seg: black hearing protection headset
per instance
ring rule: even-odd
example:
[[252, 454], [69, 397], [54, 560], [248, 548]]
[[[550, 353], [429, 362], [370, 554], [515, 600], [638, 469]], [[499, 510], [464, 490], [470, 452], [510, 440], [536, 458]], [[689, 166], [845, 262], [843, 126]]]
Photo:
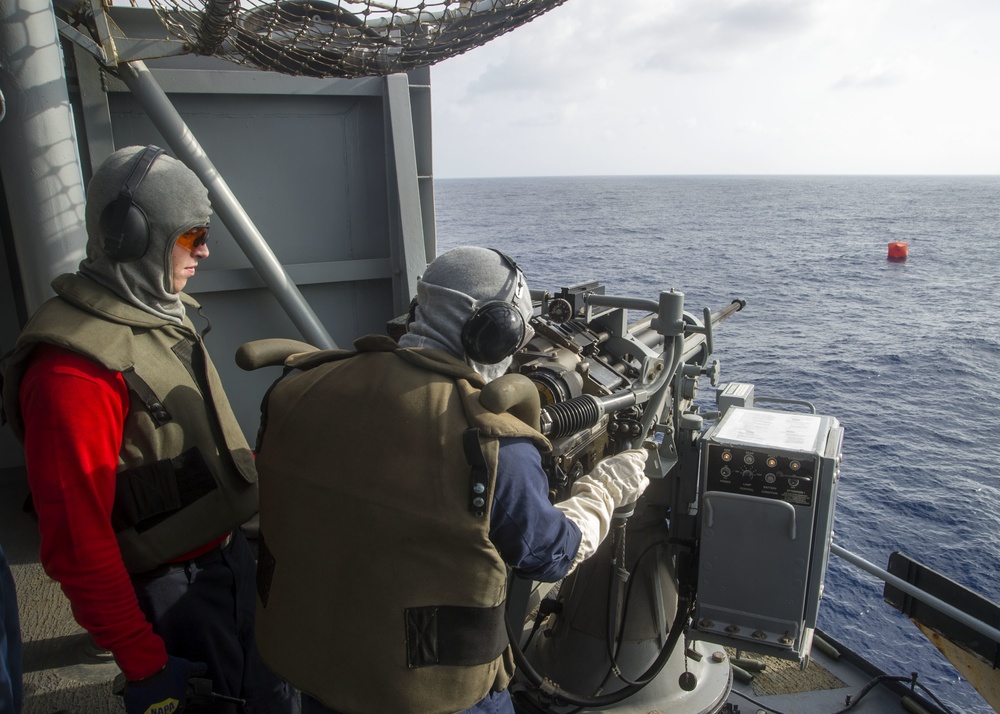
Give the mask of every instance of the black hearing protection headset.
[[121, 188], [117, 198], [105, 207], [99, 219], [99, 229], [105, 254], [116, 261], [129, 262], [141, 258], [148, 248], [150, 236], [147, 218], [141, 208], [133, 202], [135, 193], [149, 171], [154, 161], [166, 151], [153, 145], [148, 145], [139, 157], [135, 165]]
[[499, 251], [494, 250], [513, 272], [516, 287], [509, 301], [491, 301], [480, 306], [464, 325], [461, 334], [462, 345], [467, 355], [473, 360], [482, 364], [497, 364], [517, 351], [525, 337], [526, 327], [524, 318], [518, 306], [518, 301], [526, 287], [522, 271], [512, 259]]
[[[512, 259], [500, 251], [491, 249], [497, 253], [512, 271], [516, 284], [513, 294], [508, 302], [496, 300], [488, 302], [480, 306], [464, 325], [461, 334], [461, 341], [466, 354], [473, 360], [481, 364], [496, 364], [514, 354], [521, 346], [526, 333], [526, 324], [517, 303], [526, 287], [522, 271]], [[414, 297], [410, 304], [407, 325], [414, 321], [418, 299]]]

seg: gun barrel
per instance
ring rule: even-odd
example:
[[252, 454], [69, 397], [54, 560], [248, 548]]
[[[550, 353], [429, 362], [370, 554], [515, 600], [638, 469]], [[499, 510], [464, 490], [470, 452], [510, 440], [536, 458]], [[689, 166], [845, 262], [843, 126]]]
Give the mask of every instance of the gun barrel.
[[731, 316], [745, 307], [746, 299], [736, 298], [727, 306], [712, 313], [707, 306], [704, 310], [704, 325], [688, 325], [686, 329], [682, 358], [682, 362], [689, 362], [701, 353], [704, 345], [707, 350], [707, 356], [715, 352], [713, 336], [714, 328]]
[[717, 325], [732, 315], [741, 310], [746, 306], [746, 300], [741, 298], [735, 298], [731, 303], [731, 304], [711, 314], [711, 320], [713, 327]]

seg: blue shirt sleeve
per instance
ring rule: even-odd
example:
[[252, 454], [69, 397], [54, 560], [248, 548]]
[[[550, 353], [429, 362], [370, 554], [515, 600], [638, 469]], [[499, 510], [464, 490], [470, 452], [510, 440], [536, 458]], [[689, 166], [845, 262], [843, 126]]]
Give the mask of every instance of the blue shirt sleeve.
[[492, 507], [490, 538], [507, 564], [521, 577], [544, 582], [555, 582], [564, 577], [570, 568], [582, 538], [578, 527], [550, 503], [548, 497], [548, 480], [542, 468], [540, 453], [528, 438], [500, 438], [498, 470]]

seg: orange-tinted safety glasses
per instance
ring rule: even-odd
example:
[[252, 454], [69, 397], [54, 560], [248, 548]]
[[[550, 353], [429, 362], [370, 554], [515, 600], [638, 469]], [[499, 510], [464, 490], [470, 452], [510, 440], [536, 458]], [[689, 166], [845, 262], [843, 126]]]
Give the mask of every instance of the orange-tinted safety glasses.
[[180, 235], [177, 239], [177, 243], [189, 251], [193, 251], [207, 243], [209, 230], [208, 226], [199, 226], [191, 229]]

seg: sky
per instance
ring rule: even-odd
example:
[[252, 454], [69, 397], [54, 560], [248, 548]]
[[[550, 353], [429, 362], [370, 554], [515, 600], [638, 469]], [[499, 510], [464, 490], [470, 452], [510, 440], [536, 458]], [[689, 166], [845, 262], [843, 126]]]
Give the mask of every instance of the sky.
[[583, 175], [798, 174], [1000, 174], [1000, 1], [987, 0], [569, 0], [537, 19], [468, 53], [432, 66], [434, 173], [437, 178]]

